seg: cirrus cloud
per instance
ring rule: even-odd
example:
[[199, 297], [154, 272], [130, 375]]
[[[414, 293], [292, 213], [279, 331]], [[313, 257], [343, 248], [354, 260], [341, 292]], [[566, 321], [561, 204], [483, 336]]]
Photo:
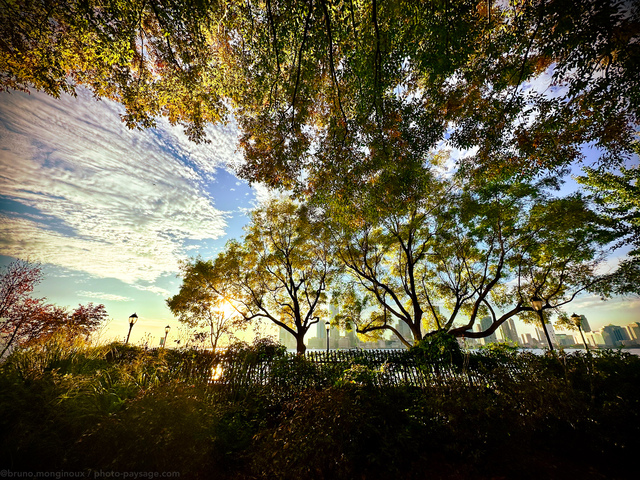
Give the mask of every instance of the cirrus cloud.
[[0, 190], [3, 199], [0, 250], [1, 255], [26, 258], [85, 272], [97, 277], [116, 278], [128, 283], [149, 282], [177, 270], [178, 260], [186, 255], [186, 242], [214, 240], [224, 235], [229, 213], [216, 208], [214, 199], [207, 193], [206, 186], [215, 179], [216, 170], [235, 161], [235, 136], [233, 126], [209, 130], [210, 144], [196, 145], [188, 141], [181, 129], [161, 120], [157, 128], [143, 131], [130, 131], [120, 120], [121, 107], [113, 102], [95, 101], [87, 91], [80, 91], [77, 98], [66, 96], [57, 100], [44, 94], [0, 93]]

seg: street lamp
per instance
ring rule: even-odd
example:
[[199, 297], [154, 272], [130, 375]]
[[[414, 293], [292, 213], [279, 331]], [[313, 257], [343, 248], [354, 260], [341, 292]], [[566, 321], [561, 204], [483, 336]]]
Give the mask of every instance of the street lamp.
[[165, 328], [165, 333], [164, 340], [162, 346], [162, 348], [165, 348], [167, 337], [171, 327], [168, 324]]
[[330, 323], [331, 322], [327, 321], [325, 323], [326, 334], [327, 342], [327, 354], [329, 351], [329, 345], [330, 327]]
[[543, 300], [536, 295], [531, 299], [532, 307], [539, 315], [543, 330], [547, 339], [550, 351], [554, 351], [553, 346], [544, 321], [542, 309], [543, 305]]
[[125, 345], [128, 344], [129, 339], [131, 331], [135, 323], [137, 322], [138, 318], [137, 314], [135, 313], [133, 313], [129, 318], [129, 330], [125, 343]]
[[581, 316], [579, 316], [575, 313], [572, 313], [574, 314], [570, 317], [573, 322], [577, 327], [581, 336], [584, 345], [587, 352], [589, 351], [588, 346], [582, 331], [581, 326]]

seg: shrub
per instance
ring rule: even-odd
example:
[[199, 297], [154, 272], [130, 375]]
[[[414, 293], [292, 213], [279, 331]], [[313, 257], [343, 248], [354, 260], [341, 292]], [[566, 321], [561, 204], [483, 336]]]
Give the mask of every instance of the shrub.
[[410, 354], [414, 356], [418, 362], [426, 365], [435, 367], [437, 369], [440, 367], [462, 367], [464, 356], [456, 338], [443, 330], [439, 330], [431, 335], [425, 337], [415, 345], [409, 349]]

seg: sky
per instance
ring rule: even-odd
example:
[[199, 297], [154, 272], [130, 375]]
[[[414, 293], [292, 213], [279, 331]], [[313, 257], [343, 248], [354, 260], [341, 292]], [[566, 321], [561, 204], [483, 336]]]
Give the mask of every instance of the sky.
[[[150, 337], [152, 345], [157, 345], [166, 325], [171, 325], [173, 334], [180, 325], [166, 306], [166, 299], [179, 292], [181, 281], [177, 276], [179, 261], [199, 255], [206, 259], [215, 257], [229, 239], [240, 237], [248, 220], [247, 213], [269, 194], [266, 188], [239, 180], [227, 165], [242, 162], [237, 150], [235, 125], [209, 127], [209, 144], [197, 145], [189, 141], [179, 126], [171, 126], [162, 118], [155, 129], [130, 130], [121, 121], [122, 107], [116, 103], [95, 99], [87, 90], [79, 90], [76, 98], [64, 94], [59, 100], [42, 93], [0, 92], [0, 267], [17, 258], [42, 263], [45, 278], [35, 293], [58, 305], [73, 307], [90, 302], [104, 304], [110, 317], [109, 325], [102, 334], [104, 340], [124, 339], [128, 330], [128, 317], [135, 312], [140, 318], [132, 330], [131, 343], [141, 343]], [[640, 319], [640, 301], [638, 297], [618, 298], [605, 302], [587, 294], [573, 302], [569, 310], [586, 316], [594, 330], [608, 324], [624, 325]], [[520, 333], [533, 331], [532, 327], [516, 323]], [[618, 261], [610, 258], [608, 269]]]

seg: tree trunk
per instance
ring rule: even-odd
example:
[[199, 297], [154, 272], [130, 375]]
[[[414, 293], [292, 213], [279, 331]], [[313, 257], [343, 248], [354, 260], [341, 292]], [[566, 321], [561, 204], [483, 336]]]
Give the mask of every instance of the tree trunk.
[[422, 322], [418, 321], [416, 323], [410, 324], [409, 325], [411, 329], [413, 337], [413, 341], [414, 345], [421, 341], [423, 337], [421, 329], [421, 323]]
[[17, 333], [23, 322], [21, 320], [15, 328], [12, 335], [8, 342], [4, 347], [1, 354], [0, 355], [0, 359], [4, 357], [5, 354], [13, 342], [17, 334]]
[[296, 337], [297, 347], [297, 354], [300, 355], [304, 355], [304, 354], [306, 350], [306, 346], [304, 343], [304, 335], [303, 333], [299, 333]]
[[544, 332], [547, 339], [550, 351], [553, 351], [554, 349], [544, 320], [542, 310], [541, 310], [537, 313], [539, 313], [540, 319], [542, 326]]

